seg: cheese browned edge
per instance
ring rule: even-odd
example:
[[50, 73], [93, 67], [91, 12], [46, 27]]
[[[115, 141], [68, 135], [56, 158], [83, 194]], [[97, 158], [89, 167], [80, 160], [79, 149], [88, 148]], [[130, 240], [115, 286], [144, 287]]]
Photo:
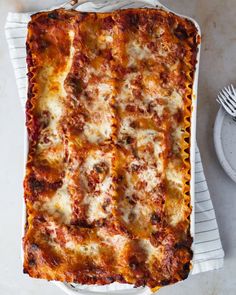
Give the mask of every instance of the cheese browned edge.
[[191, 265], [192, 253], [191, 249], [192, 239], [190, 232], [190, 128], [192, 88], [199, 37], [193, 22], [160, 9], [132, 9], [103, 13], [84, 13], [59, 9], [33, 15], [28, 27], [27, 55], [29, 86], [26, 110], [29, 148], [24, 185], [27, 216], [23, 241], [24, 253], [24, 271], [32, 277], [86, 284], [108, 284], [115, 281], [154, 288], [174, 283], [187, 278]]

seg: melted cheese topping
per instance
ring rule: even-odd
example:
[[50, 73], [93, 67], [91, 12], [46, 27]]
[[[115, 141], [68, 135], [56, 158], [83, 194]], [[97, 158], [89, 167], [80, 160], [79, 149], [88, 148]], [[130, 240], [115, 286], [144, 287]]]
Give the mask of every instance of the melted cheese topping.
[[42, 12], [35, 15], [30, 23], [27, 42], [29, 71], [29, 100], [27, 104], [27, 126], [29, 133], [29, 153], [24, 187], [27, 212], [27, 223], [24, 241], [24, 270], [33, 277], [85, 284], [108, 284], [114, 281], [140, 286], [145, 284], [152, 288], [176, 282], [187, 276], [191, 259], [190, 214], [189, 180], [190, 160], [186, 152], [190, 135], [187, 130], [190, 113], [192, 74], [197, 46], [197, 35], [194, 25], [182, 18], [158, 9], [119, 10], [108, 14], [81, 13], [74, 11], [58, 10], [51, 12]]
[[59, 189], [58, 189], [54, 196], [52, 197], [43, 204], [43, 208], [42, 209], [49, 213], [51, 215], [56, 217], [58, 216], [64, 224], [69, 224], [71, 219], [72, 214], [71, 199], [66, 187], [65, 186]]
[[98, 255], [99, 251], [100, 245], [99, 245], [95, 243], [90, 243], [83, 245], [79, 245], [72, 241], [68, 241], [65, 246], [67, 248], [74, 251], [78, 252], [83, 255], [89, 256], [94, 255]]
[[114, 89], [113, 85], [109, 81], [105, 82], [98, 83], [95, 85], [91, 85], [93, 84], [87, 86], [86, 91], [91, 95], [95, 95], [97, 99], [87, 101], [87, 98], [82, 98], [85, 106], [90, 114], [90, 120], [85, 123], [84, 130], [84, 134], [89, 142], [94, 143], [103, 141], [110, 138], [112, 131], [112, 112], [110, 104], [110, 101], [114, 93]]
[[151, 51], [147, 48], [147, 46], [141, 44], [136, 41], [131, 41], [127, 46], [127, 53], [129, 57], [129, 61], [128, 66], [132, 66], [137, 64], [137, 61], [144, 59], [150, 59], [151, 55], [152, 55]]
[[183, 174], [179, 168], [179, 170], [174, 166], [170, 164], [168, 168], [166, 170], [166, 176], [168, 181], [172, 182], [177, 186], [181, 188], [182, 188], [183, 184]]
[[147, 263], [149, 263], [152, 259], [152, 258], [156, 257], [160, 257], [161, 259], [162, 255], [161, 250], [159, 247], [155, 247], [151, 244], [149, 240], [144, 239], [139, 242], [139, 243], [142, 248], [143, 249], [144, 249], [147, 255]]
[[95, 165], [105, 161], [109, 166], [111, 165], [111, 161], [112, 155], [111, 153], [106, 153], [102, 151], [98, 150], [94, 150], [96, 151], [91, 151], [86, 158], [84, 163], [83, 166], [84, 171], [90, 172], [89, 171], [93, 170]]
[[152, 168], [148, 168], [148, 169], [143, 171], [139, 176], [140, 180], [145, 182], [146, 183], [147, 183], [145, 190], [148, 192], [152, 191], [160, 182], [160, 179], [158, 178], [156, 169]]
[[[109, 214], [110, 209], [111, 205], [106, 206], [106, 212], [103, 207], [107, 200], [111, 198], [112, 192], [112, 177], [111, 172], [112, 154], [103, 152], [98, 150], [99, 151], [92, 152], [88, 155], [81, 169], [82, 173], [86, 173], [88, 175], [92, 173], [97, 173], [97, 176], [102, 175], [103, 177], [99, 179], [94, 187], [94, 193], [89, 193], [85, 196], [82, 203], [88, 206], [87, 212], [88, 222], [91, 223], [102, 218], [106, 218]], [[88, 189], [90, 184], [89, 179], [83, 176], [82, 180], [85, 184]], [[101, 169], [105, 169], [104, 171]]]
[[98, 125], [95, 123], [86, 123], [86, 125], [84, 127], [84, 133], [88, 140], [92, 143], [98, 143], [107, 139], [110, 137], [112, 129], [109, 120], [105, 121], [105, 120]]
[[103, 207], [108, 197], [110, 197], [110, 190], [112, 183], [112, 178], [110, 177], [106, 177], [106, 179], [101, 183], [97, 185], [96, 186], [95, 191], [95, 195], [86, 195], [83, 202], [88, 205], [88, 210], [87, 212], [88, 220], [90, 223], [94, 221], [98, 220], [102, 218], [106, 218], [109, 214], [110, 209], [109, 211], [110, 206], [107, 207], [107, 211], [104, 210]]
[[[58, 130], [58, 124], [60, 119], [63, 114], [63, 105], [62, 100], [67, 94], [64, 88], [64, 82], [67, 76], [72, 64], [73, 57], [75, 50], [73, 46], [70, 46], [70, 54], [63, 71], [61, 71], [57, 74], [54, 73], [54, 68], [50, 65], [46, 65], [40, 70], [39, 77], [40, 84], [43, 85], [39, 101], [38, 108], [40, 112], [48, 112], [48, 126], [42, 130], [41, 136], [41, 140], [38, 146], [37, 145], [39, 153], [42, 153], [43, 150], [48, 149], [49, 146], [61, 144], [60, 132]], [[73, 43], [74, 35], [74, 31], [69, 31], [69, 35], [71, 44]], [[47, 155], [47, 157], [51, 157], [53, 162], [57, 157], [56, 153], [52, 153]], [[45, 136], [47, 140], [45, 144]]]
[[178, 92], [174, 91], [173, 91], [170, 97], [167, 98], [168, 102], [168, 107], [171, 113], [174, 114], [178, 109], [182, 109], [183, 105], [183, 98]]
[[91, 223], [97, 220], [104, 218], [106, 218], [108, 214], [105, 212], [103, 210], [102, 206], [105, 200], [104, 196], [100, 196], [96, 197], [92, 196], [86, 196], [84, 200], [84, 203], [89, 205], [89, 207], [87, 213], [88, 218], [88, 222]]

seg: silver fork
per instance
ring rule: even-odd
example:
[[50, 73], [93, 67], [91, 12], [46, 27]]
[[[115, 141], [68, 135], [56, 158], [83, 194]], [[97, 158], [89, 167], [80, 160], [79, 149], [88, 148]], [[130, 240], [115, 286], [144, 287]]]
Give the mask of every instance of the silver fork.
[[230, 86], [226, 87], [219, 92], [217, 101], [225, 110], [228, 114], [232, 116], [234, 121], [236, 122], [236, 92], [232, 84]]

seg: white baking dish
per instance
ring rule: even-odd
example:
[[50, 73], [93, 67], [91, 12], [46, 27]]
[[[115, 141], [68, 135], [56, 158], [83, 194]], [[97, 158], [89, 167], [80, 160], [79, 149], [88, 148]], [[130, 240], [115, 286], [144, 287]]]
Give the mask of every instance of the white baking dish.
[[[113, 283], [109, 285], [101, 286], [95, 286], [72, 284], [64, 283], [55, 281], [54, 283], [69, 295], [81, 294], [82, 295], [108, 295], [125, 295], [152, 294], [150, 288], [146, 287], [133, 288], [133, 286], [127, 284]], [[77, 4], [73, 5], [68, 3], [62, 6], [66, 8], [73, 8], [79, 11], [109, 12], [116, 9], [131, 8], [139, 8], [143, 7], [158, 8], [174, 13], [193, 22], [197, 29], [199, 36], [201, 36], [200, 28], [198, 24], [194, 19], [175, 13], [163, 5], [157, 0], [145, 0], [132, 2], [128, 0], [113, 1], [112, 3], [106, 0], [97, 2], [100, 3], [97, 5], [91, 2], [79, 1], [84, 4], [80, 6]], [[193, 83], [192, 102], [191, 129], [190, 153], [191, 173], [190, 189], [192, 210], [191, 217], [191, 227], [190, 229], [193, 240], [195, 231], [194, 224], [194, 209], [195, 179], [195, 158], [196, 136], [196, 123], [197, 101], [198, 78], [199, 72], [200, 50], [201, 45], [199, 43], [198, 47], [197, 60]], [[25, 130], [25, 164], [27, 160], [28, 144], [27, 133]], [[24, 235], [24, 229], [26, 217], [26, 209], [24, 203], [23, 208], [23, 237]], [[191, 247], [194, 253], [194, 241]], [[22, 260], [23, 258], [23, 248], [22, 250]]]

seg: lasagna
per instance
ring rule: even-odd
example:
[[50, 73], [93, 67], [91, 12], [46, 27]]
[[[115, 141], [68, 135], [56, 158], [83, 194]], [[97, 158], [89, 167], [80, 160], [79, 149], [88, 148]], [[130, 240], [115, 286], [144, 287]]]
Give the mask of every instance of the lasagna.
[[28, 79], [29, 83], [26, 116], [29, 149], [24, 184], [26, 211], [25, 235], [23, 239], [24, 257], [24, 272], [35, 278], [83, 284], [95, 284], [102, 285], [116, 282], [156, 288], [185, 279], [189, 274], [192, 256], [190, 226], [191, 203], [190, 190], [190, 126], [193, 79], [199, 38], [196, 27], [191, 21], [160, 9], [132, 9], [115, 11], [110, 13], [86, 13], [60, 9], [33, 15], [28, 27], [27, 48]]

